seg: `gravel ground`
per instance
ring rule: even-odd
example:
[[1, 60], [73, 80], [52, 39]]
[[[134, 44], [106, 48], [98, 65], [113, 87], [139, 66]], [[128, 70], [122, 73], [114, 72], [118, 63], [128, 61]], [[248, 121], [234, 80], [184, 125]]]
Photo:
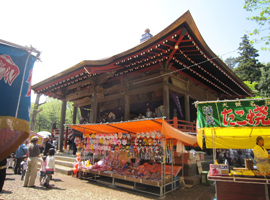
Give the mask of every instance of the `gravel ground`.
[[50, 183], [55, 185], [55, 187], [48, 189], [43, 187], [39, 185], [38, 179], [39, 177], [37, 175], [36, 188], [22, 187], [23, 183], [20, 179], [20, 175], [15, 175], [11, 169], [7, 169], [7, 174], [2, 193], [0, 195], [0, 199], [24, 200], [31, 199], [41, 199], [66, 200], [70, 199], [74, 200], [79, 199], [107, 200], [120, 200], [124, 199], [133, 200], [159, 199], [178, 200], [213, 200], [215, 194], [215, 190], [213, 186], [208, 186], [198, 185], [193, 187], [189, 189], [182, 189], [180, 188], [173, 192], [168, 194], [164, 197], [160, 197], [131, 190], [123, 188], [116, 187], [114, 188], [94, 182], [86, 180], [80, 180], [80, 179], [58, 173], [55, 173]]

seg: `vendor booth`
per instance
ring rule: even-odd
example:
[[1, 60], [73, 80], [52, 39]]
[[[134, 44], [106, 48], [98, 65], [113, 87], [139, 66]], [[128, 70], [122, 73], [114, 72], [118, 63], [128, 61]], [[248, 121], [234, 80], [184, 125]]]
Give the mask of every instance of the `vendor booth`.
[[[77, 160], [79, 165], [75, 167], [78, 171], [79, 178], [92, 180], [113, 186], [123, 187], [148, 193], [160, 196], [179, 188], [179, 176], [182, 166], [178, 166], [174, 165], [174, 151], [183, 153], [184, 144], [193, 145], [196, 143], [196, 137], [180, 131], [174, 128], [161, 118], [140, 120], [116, 123], [96, 124], [68, 125], [70, 127], [83, 133], [83, 142], [78, 138], [74, 139], [78, 142], [78, 147], [83, 149], [82, 158], [78, 155]], [[82, 159], [88, 152], [91, 156], [87, 159]], [[79, 161], [84, 160], [83, 163]]]
[[[269, 111], [270, 99], [238, 99], [236, 100], [232, 100], [209, 102], [196, 102], [195, 104], [197, 108], [197, 125], [198, 131], [197, 138], [198, 144], [202, 147], [204, 139], [207, 148], [213, 148], [214, 158], [215, 160], [215, 149], [253, 149], [256, 144], [256, 138], [261, 135], [264, 139], [264, 146], [266, 149], [270, 149], [270, 115]], [[227, 199], [269, 199], [269, 184], [270, 173], [266, 173], [255, 170], [253, 170], [247, 166], [241, 169], [236, 169], [229, 171], [228, 165], [214, 164], [210, 166], [210, 170], [208, 175], [208, 179], [216, 182], [216, 196], [218, 200]]]

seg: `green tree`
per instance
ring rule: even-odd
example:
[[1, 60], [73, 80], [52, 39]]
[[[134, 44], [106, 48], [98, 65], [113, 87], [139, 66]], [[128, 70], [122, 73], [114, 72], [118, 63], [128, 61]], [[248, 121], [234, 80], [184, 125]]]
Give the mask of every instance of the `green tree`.
[[[254, 29], [252, 33], [249, 34], [252, 35], [257, 35], [261, 34], [262, 36], [258, 39], [261, 41], [265, 41], [265, 45], [269, 45], [270, 43], [270, 0], [245, 0], [244, 10], [245, 9], [248, 11], [254, 12], [259, 11], [259, 14], [256, 16], [252, 16], [248, 18], [248, 19], [256, 22], [259, 26], [259, 28]], [[265, 50], [269, 50], [270, 52], [270, 48], [263, 47], [262, 49]], [[265, 34], [265, 31], [267, 31], [269, 32]]]
[[251, 83], [255, 81], [259, 81], [260, 76], [261, 72], [260, 71], [260, 67], [262, 67], [262, 63], [261, 65], [256, 58], [257, 57], [259, 56], [258, 51], [258, 50], [253, 47], [249, 40], [247, 35], [246, 34], [242, 37], [242, 41], [240, 44], [239, 48], [238, 48], [240, 56], [238, 58], [239, 65], [235, 68], [234, 72], [244, 81], [250, 81]]
[[255, 95], [252, 97], [247, 97], [249, 100], [250, 98], [253, 99], [262, 98], [262, 96], [260, 96], [258, 89], [257, 91], [258, 83], [259, 82], [255, 82], [251, 83], [250, 81], [244, 81], [244, 83], [253, 91], [251, 92]]
[[[59, 127], [61, 116], [62, 101], [48, 97], [46, 100], [46, 103], [40, 106], [40, 110], [42, 110], [37, 114], [35, 127], [33, 131], [35, 132], [44, 131], [51, 131], [52, 123], [55, 121], [57, 121], [57, 128], [59, 128]], [[67, 102], [66, 111], [66, 119], [64, 123], [65, 124], [72, 124], [73, 118], [73, 103], [71, 102]], [[31, 104], [32, 108], [33, 108], [34, 104]], [[34, 109], [31, 109], [31, 113], [32, 111]]]
[[270, 63], [268, 63], [264, 66], [266, 67], [261, 68], [261, 76], [260, 81], [258, 85], [258, 89], [260, 93], [261, 96], [264, 97], [269, 98], [270, 96]]
[[224, 61], [231, 70], [233, 70], [238, 63], [238, 58], [232, 57], [227, 58], [225, 61]]

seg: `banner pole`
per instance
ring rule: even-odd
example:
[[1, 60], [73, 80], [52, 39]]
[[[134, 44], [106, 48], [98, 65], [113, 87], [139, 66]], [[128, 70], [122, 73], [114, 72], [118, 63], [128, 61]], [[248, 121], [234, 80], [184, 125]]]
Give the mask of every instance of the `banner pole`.
[[25, 74], [29, 58], [31, 56], [31, 52], [30, 51], [26, 61], [23, 74], [21, 85], [19, 95], [18, 101], [16, 109], [15, 118], [17, 118], [18, 114], [18, 110], [20, 105], [21, 95], [24, 83]]

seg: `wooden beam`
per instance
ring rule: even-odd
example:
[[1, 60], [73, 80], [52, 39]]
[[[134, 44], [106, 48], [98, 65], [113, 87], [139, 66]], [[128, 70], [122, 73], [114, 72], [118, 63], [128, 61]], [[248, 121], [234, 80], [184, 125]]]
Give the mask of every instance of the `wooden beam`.
[[73, 101], [79, 98], [80, 98], [91, 95], [94, 91], [93, 87], [90, 87], [87, 89], [76, 92], [70, 94], [65, 97], [65, 100], [68, 101]]
[[170, 52], [169, 60], [168, 58], [167, 62], [171, 62], [170, 61], [175, 53], [179, 48], [179, 45], [180, 43], [183, 39], [187, 32], [186, 28], [183, 28], [181, 32], [181, 34], [176, 43], [175, 44], [175, 45], [171, 53]]
[[74, 106], [79, 107], [80, 107], [91, 104], [91, 98], [90, 97], [86, 97], [78, 100], [72, 101], [74, 102]]
[[67, 86], [67, 90], [69, 90], [84, 86], [85, 85], [89, 84], [93, 85], [94, 82], [90, 77], [88, 78], [87, 79], [71, 85], [69, 86]]

